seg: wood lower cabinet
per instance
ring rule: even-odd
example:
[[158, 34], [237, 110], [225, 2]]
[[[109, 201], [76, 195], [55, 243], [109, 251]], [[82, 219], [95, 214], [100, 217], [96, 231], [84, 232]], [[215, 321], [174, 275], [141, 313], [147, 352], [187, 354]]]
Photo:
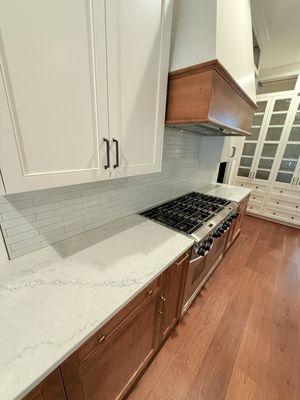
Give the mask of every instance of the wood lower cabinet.
[[39, 385], [31, 392], [26, 396], [25, 396], [24, 400], [66, 400], [66, 397], [62, 380], [60, 370], [56, 369]]
[[163, 341], [171, 331], [178, 320], [181, 313], [182, 304], [183, 300], [183, 293], [188, 264], [189, 264], [189, 254], [184, 254], [181, 258], [169, 267], [165, 274], [165, 281], [164, 290], [162, 295], [162, 299], [164, 303], [162, 320], [161, 331], [161, 337]]
[[[77, 351], [62, 367], [62, 368], [68, 400], [94, 400], [99, 399], [103, 400], [118, 399], [122, 398], [134, 380], [145, 366], [152, 356], [157, 348], [158, 328], [159, 317], [157, 319], [160, 303], [160, 290], [157, 288], [140, 306], [114, 329], [107, 337], [101, 333], [97, 334], [98, 342], [96, 348], [92, 350], [88, 356], [81, 361]], [[72, 368], [75, 370], [75, 375], [69, 382], [67, 376]]]
[[183, 291], [189, 259], [189, 253], [185, 253], [143, 291], [138, 295], [104, 326], [62, 364], [61, 368], [66, 394], [68, 400], [122, 400], [154, 355], [179, 319], [182, 303]]

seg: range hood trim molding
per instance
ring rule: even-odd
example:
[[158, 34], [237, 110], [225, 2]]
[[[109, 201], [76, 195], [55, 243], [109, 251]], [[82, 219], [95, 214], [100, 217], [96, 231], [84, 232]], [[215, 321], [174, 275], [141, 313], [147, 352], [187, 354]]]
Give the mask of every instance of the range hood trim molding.
[[232, 88], [242, 96], [253, 109], [254, 111], [258, 109], [257, 105], [237, 83], [232, 76], [222, 64], [216, 59], [210, 61], [183, 68], [175, 71], [169, 72], [169, 80], [178, 79], [185, 76], [196, 74], [200, 72], [210, 71], [214, 70], [227, 81]]

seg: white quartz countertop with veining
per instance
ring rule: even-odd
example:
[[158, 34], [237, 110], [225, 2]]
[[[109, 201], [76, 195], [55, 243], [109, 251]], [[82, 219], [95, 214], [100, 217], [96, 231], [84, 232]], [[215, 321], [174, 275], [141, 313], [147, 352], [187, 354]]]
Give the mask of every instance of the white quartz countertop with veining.
[[220, 184], [216, 183], [218, 184], [212, 184], [199, 187], [198, 191], [201, 192], [215, 196], [227, 199], [233, 201], [238, 202], [242, 201], [245, 197], [251, 193], [251, 189], [246, 188], [238, 186], [236, 186], [225, 184]]
[[194, 243], [191, 239], [137, 215], [133, 215], [123, 219], [12, 261], [0, 265], [0, 400], [20, 399], [40, 382], [89, 337], [103, 325], [177, 258]]

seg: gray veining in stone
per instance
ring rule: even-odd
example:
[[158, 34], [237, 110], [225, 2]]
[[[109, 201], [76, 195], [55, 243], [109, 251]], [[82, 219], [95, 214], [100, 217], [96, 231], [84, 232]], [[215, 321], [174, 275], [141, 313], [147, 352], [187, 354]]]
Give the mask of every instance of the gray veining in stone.
[[147, 285], [193, 244], [192, 240], [167, 228], [136, 215], [133, 215], [120, 220], [19, 258], [0, 265], [0, 319], [1, 323], [0, 338], [0, 399], [10, 400], [20, 399], [40, 382], [65, 359]]

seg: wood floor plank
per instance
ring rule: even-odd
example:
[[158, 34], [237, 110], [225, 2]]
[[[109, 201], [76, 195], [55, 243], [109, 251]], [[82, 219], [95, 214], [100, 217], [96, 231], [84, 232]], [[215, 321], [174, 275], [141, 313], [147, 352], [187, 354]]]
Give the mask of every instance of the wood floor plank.
[[242, 234], [226, 255], [222, 262], [159, 353], [134, 390], [129, 396], [129, 400], [282, 400], [300, 400], [300, 230], [247, 216], [244, 221]]

